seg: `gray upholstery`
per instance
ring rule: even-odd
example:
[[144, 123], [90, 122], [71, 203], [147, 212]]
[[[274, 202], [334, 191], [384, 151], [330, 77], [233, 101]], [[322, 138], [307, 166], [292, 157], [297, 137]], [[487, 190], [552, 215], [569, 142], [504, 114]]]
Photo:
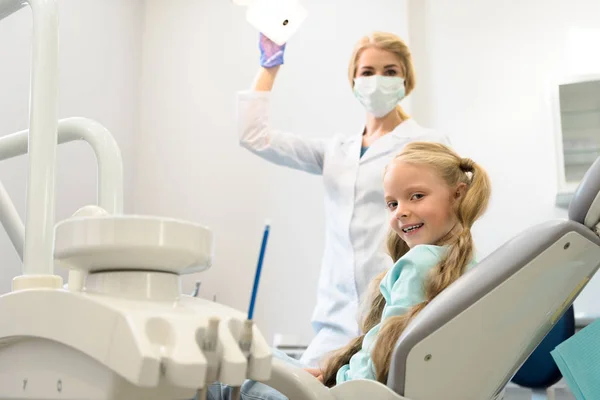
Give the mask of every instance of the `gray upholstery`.
[[406, 361], [409, 354], [415, 345], [450, 321], [508, 279], [568, 232], [575, 232], [579, 234], [600, 246], [600, 239], [590, 230], [584, 226], [573, 221], [557, 220], [538, 225], [525, 231], [508, 242], [484, 259], [474, 268], [467, 273], [434, 299], [412, 322], [407, 328], [399, 340], [394, 351], [387, 385], [399, 395], [405, 395], [405, 376], [407, 368]]
[[[570, 203], [568, 213], [569, 219], [585, 225], [591, 228], [597, 224], [600, 220], [600, 158], [598, 158], [586, 173], [579, 185]], [[586, 218], [588, 222], [586, 223]]]

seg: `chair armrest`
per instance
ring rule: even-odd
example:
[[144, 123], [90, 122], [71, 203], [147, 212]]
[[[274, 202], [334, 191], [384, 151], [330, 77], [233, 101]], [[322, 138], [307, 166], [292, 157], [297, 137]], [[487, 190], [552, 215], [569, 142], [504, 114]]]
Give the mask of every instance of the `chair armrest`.
[[321, 382], [308, 372], [302, 369], [286, 363], [280, 359], [274, 358], [272, 368], [272, 375], [270, 380], [263, 382], [286, 396], [290, 399], [297, 400], [336, 400], [330, 389], [323, 385]]
[[362, 400], [366, 399], [379, 400], [411, 400], [402, 396], [401, 396], [385, 385], [377, 381], [371, 380], [352, 380], [338, 385], [331, 389], [331, 392], [334, 396], [336, 400]]

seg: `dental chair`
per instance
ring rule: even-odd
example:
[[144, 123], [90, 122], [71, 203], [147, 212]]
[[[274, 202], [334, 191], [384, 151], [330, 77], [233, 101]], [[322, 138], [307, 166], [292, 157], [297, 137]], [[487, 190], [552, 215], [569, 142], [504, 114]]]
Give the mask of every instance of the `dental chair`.
[[[395, 346], [388, 383], [363, 380], [350, 381], [328, 390], [307, 372], [274, 358], [259, 328], [246, 318], [246, 314], [221, 304], [181, 294], [181, 276], [208, 269], [213, 263], [213, 238], [210, 230], [198, 224], [154, 216], [124, 215], [109, 199], [87, 207], [55, 225], [53, 216], [54, 200], [55, 148], [62, 134], [56, 112], [58, 29], [56, 0], [0, 0], [0, 19], [30, 4], [34, 23], [30, 129], [26, 132], [30, 167], [27, 185], [27, 218], [23, 242], [23, 274], [13, 280], [12, 292], [0, 296], [0, 399], [75, 400], [143, 400], [204, 399], [207, 385], [215, 380], [238, 388], [247, 378], [266, 383], [294, 400], [484, 400], [501, 398], [503, 388], [593, 276], [600, 264], [600, 160], [590, 168], [571, 203], [568, 220], [552, 221], [530, 228], [499, 248], [432, 301], [407, 328]], [[66, 289], [53, 268], [57, 262], [76, 273]], [[20, 247], [16, 228], [12, 240]], [[113, 157], [115, 172], [121, 159]]]

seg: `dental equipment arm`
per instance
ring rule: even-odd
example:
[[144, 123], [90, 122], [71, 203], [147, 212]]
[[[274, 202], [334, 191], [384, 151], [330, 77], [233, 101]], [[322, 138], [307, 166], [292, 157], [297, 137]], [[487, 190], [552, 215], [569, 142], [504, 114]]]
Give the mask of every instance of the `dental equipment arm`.
[[58, 13], [56, 0], [0, 0], [0, 18], [6, 18], [28, 4], [31, 8], [33, 21], [30, 109], [29, 165], [27, 188], [27, 199], [25, 239], [23, 255], [23, 275], [13, 279], [13, 288], [36, 286], [57, 287], [62, 286], [62, 279], [54, 274], [52, 253], [55, 201], [55, 172], [58, 96]]
[[[120, 150], [115, 140], [107, 129], [95, 121], [86, 118], [74, 117], [60, 120], [58, 124], [58, 145], [78, 140], [82, 140], [88, 143], [92, 149], [96, 157], [98, 168], [98, 205], [109, 213], [114, 214], [123, 214], [123, 165]], [[23, 246], [25, 239], [25, 227], [18, 214], [16, 209], [3, 185], [0, 182], [0, 220], [21, 260], [23, 259]], [[19, 132], [0, 137], [0, 161], [27, 154], [29, 130], [24, 130]]]
[[23, 251], [25, 236], [25, 228], [16, 208], [3, 184], [0, 181], [0, 222], [6, 231], [8, 236], [20, 259], [23, 260]]
[[[80, 117], [72, 117], [59, 120], [57, 126], [57, 143], [62, 144], [78, 140], [82, 140], [88, 143], [95, 154], [98, 167], [98, 191], [97, 204], [111, 214], [123, 214], [123, 164], [120, 150], [114, 138], [106, 128], [94, 120]], [[28, 150], [28, 138], [31, 130], [23, 130], [0, 138], [0, 161], [26, 154]]]

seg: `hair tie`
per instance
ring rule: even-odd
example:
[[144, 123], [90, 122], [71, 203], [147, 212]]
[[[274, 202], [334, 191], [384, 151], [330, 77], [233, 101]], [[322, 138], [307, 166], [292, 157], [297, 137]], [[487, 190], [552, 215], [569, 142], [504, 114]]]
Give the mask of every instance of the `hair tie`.
[[473, 160], [469, 158], [462, 158], [459, 165], [460, 169], [465, 172], [473, 172], [474, 170], [474, 164], [475, 164]]

